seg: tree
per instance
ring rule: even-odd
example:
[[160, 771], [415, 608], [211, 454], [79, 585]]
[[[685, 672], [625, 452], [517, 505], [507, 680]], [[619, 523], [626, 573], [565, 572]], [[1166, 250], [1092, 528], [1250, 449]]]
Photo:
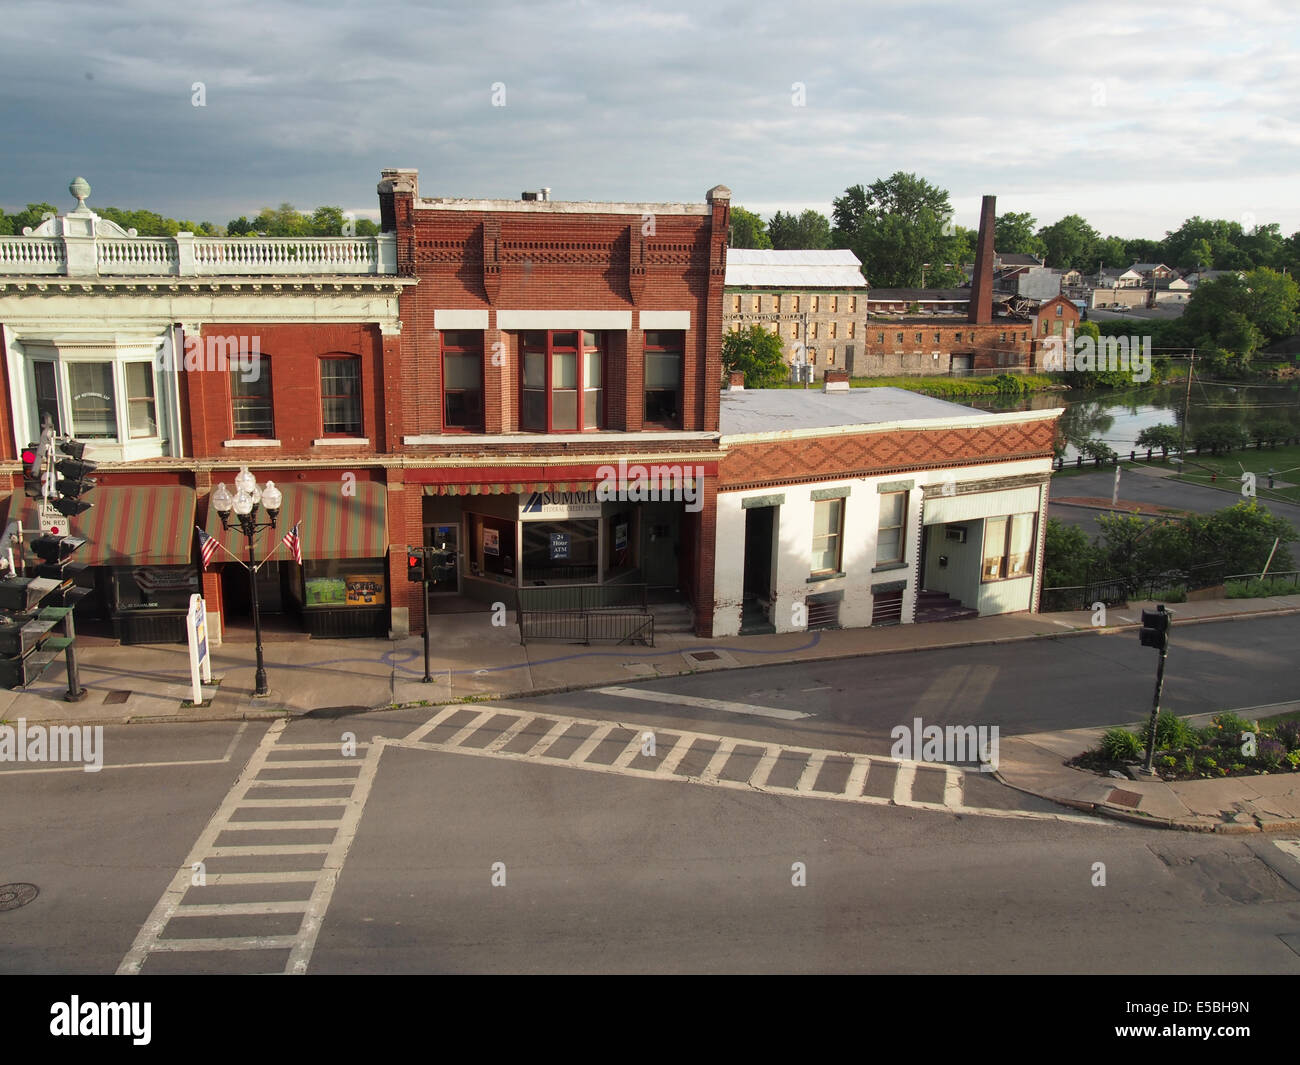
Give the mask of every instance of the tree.
[[58, 210], [52, 204], [42, 203], [28, 203], [25, 209], [8, 216], [0, 210], [0, 235], [22, 235], [25, 227], [35, 228], [40, 225], [46, 215], [58, 215]]
[[932, 185], [918, 176], [900, 171], [867, 187], [853, 185], [833, 201], [834, 230], [831, 239], [836, 246], [851, 248], [863, 263], [868, 276], [876, 287], [920, 287], [925, 263], [936, 269], [955, 263], [962, 246], [951, 223], [952, 212], [947, 190]]
[[1139, 434], [1136, 441], [1137, 447], [1159, 448], [1163, 455], [1167, 456], [1170, 450], [1178, 450], [1181, 438], [1181, 433], [1177, 426], [1168, 424], [1160, 424], [1143, 429]]
[[1275, 571], [1284, 572], [1292, 569], [1292, 557], [1287, 545], [1297, 537], [1296, 529], [1286, 520], [1275, 516], [1255, 501], [1239, 503], [1211, 514], [1190, 519], [1195, 539], [1202, 545], [1203, 561], [1224, 561], [1230, 573], [1256, 573], [1262, 571], [1276, 539], [1279, 543], [1271, 565]]
[[776, 334], [765, 330], [761, 325], [753, 324], [748, 329], [724, 333], [722, 348], [722, 365], [725, 373], [739, 371], [744, 373], [746, 388], [767, 388], [782, 383], [787, 379], [789, 371], [785, 362], [782, 339]]
[[1048, 265], [1060, 269], [1086, 269], [1092, 260], [1094, 246], [1099, 239], [1099, 234], [1080, 215], [1072, 214], [1049, 226], [1043, 227], [1038, 234], [1045, 244]]
[[1250, 271], [1241, 277], [1231, 274], [1199, 285], [1192, 294], [1179, 324], [1185, 337], [1199, 348], [1215, 348], [1237, 356], [1244, 370], [1259, 348], [1271, 342], [1294, 334], [1300, 324], [1300, 286], [1291, 278], [1265, 267]]
[[1063, 523], [1055, 518], [1048, 518], [1044, 541], [1044, 586], [1049, 588], [1076, 587], [1084, 584], [1094, 560], [1094, 547], [1080, 527]]
[[831, 236], [830, 221], [816, 210], [807, 209], [798, 216], [777, 212], [767, 224], [767, 231], [772, 247], [776, 249], [798, 249], [821, 250], [831, 247]]
[[1112, 267], [1127, 266], [1136, 260], [1129, 257], [1126, 240], [1112, 236], [1097, 241], [1088, 255], [1084, 270], [1088, 273], [1095, 273], [1103, 264]]
[[730, 215], [730, 230], [729, 245], [734, 248], [753, 249], [772, 249], [772, 243], [767, 233], [761, 217], [738, 206], [733, 206]]
[[1021, 213], [1008, 213], [997, 216], [995, 223], [995, 247], [998, 252], [1005, 253], [1030, 254], [1042, 257], [1045, 252], [1045, 244], [1036, 234], [1037, 220], [1027, 212]]

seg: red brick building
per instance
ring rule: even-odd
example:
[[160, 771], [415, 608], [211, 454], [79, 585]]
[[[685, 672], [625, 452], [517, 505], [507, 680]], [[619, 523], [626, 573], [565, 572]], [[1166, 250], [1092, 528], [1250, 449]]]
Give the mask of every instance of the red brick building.
[[[404, 520], [412, 538], [445, 552], [434, 600], [514, 604], [521, 587], [633, 583], [696, 603], [696, 628], [707, 632], [711, 603], [722, 303], [730, 193], [719, 185], [699, 204], [556, 202], [545, 191], [516, 201], [421, 198], [413, 170], [387, 170], [380, 185], [381, 225], [397, 237], [399, 271], [419, 282], [402, 295], [401, 441]], [[647, 498], [637, 489], [638, 467], [676, 470], [673, 490]], [[408, 611], [413, 629], [420, 626], [420, 588], [392, 585], [393, 606]], [[603, 470], [621, 478], [610, 499], [597, 499]]]

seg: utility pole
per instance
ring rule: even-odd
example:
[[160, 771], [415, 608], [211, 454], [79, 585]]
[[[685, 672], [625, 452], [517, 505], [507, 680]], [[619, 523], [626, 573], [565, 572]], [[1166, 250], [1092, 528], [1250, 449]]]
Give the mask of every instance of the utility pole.
[[1195, 349], [1193, 346], [1190, 350], [1186, 396], [1180, 438], [1180, 458], [1179, 475], [1182, 479], [1186, 465], [1186, 438], [1190, 409], [1190, 393], [1194, 371]]

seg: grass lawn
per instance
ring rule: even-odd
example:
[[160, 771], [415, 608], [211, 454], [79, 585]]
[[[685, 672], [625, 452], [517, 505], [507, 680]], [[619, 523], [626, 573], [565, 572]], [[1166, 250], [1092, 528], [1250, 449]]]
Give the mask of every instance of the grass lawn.
[[[1217, 456], [1188, 454], [1188, 463], [1183, 479], [1189, 482], [1233, 488], [1240, 492], [1242, 472], [1256, 473], [1256, 496], [1261, 501], [1274, 499], [1300, 503], [1300, 445], [1288, 445], [1271, 448], [1256, 449], [1252, 447]], [[1278, 481], [1290, 483], [1294, 487], [1269, 490], [1267, 486], [1267, 471], [1271, 467], [1275, 470]], [[1217, 473], [1217, 480], [1213, 480], [1212, 473]]]
[[[910, 375], [887, 377], [853, 378], [850, 382], [851, 388], [892, 387], [921, 393], [942, 398], [949, 398], [979, 395], [1012, 394], [999, 392], [995, 376], [975, 377], [954, 377], [936, 374], [932, 376]], [[1060, 381], [1051, 375], [1039, 374], [1009, 374], [1022, 384], [1023, 391], [1030, 392], [1059, 387]], [[804, 385], [786, 382], [773, 387], [799, 389]], [[815, 383], [808, 387], [821, 391], [821, 384]]]

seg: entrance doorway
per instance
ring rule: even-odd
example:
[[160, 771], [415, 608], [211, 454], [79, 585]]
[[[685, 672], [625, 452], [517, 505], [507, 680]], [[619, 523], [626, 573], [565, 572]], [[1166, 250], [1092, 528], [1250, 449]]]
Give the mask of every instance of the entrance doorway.
[[430, 595], [457, 595], [460, 591], [459, 560], [459, 526], [455, 524], [443, 524], [430, 527], [426, 530], [426, 546], [430, 548], [429, 559]]
[[745, 512], [746, 524], [744, 550], [741, 634], [776, 632], [771, 617], [773, 559], [777, 506], [748, 508]]
[[[300, 613], [295, 607], [301, 600], [301, 596], [291, 582], [302, 580], [298, 564], [269, 561], [261, 564], [257, 574], [258, 605], [264, 640], [291, 638], [308, 639], [307, 634], [303, 632]], [[230, 642], [251, 642], [254, 637], [251, 594], [246, 567], [228, 561], [221, 568], [221, 590], [223, 609], [223, 640]]]

